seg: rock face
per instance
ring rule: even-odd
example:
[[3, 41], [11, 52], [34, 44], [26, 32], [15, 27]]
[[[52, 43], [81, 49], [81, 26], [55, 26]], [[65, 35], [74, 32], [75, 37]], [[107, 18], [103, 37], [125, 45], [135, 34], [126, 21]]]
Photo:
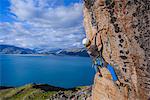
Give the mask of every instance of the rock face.
[[93, 45], [95, 43], [92, 39], [97, 32], [97, 44], [100, 50], [102, 43], [103, 45], [103, 55], [104, 59], [114, 67], [119, 79], [122, 83], [127, 84], [129, 88], [123, 87], [118, 89], [113, 82], [104, 77], [100, 79], [95, 76], [95, 77], [92, 96], [93, 100], [147, 100], [150, 96], [150, 21], [150, 0], [84, 0], [84, 6], [83, 10], [84, 14], [84, 25], [87, 37], [92, 40]]
[[98, 74], [96, 74], [95, 78], [95, 82], [93, 87], [92, 96], [92, 100], [128, 100], [128, 87], [124, 88], [126, 87], [121, 87], [119, 88], [115, 85], [113, 84], [115, 83], [111, 82], [113, 81], [103, 77], [101, 78], [98, 77]]

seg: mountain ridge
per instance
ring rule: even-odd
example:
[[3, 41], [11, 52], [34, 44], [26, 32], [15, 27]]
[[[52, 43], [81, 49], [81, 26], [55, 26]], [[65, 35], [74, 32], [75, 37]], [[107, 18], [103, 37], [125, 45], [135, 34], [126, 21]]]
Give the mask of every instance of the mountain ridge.
[[5, 45], [1, 44], [0, 47], [0, 54], [35, 54], [36, 52], [36, 51], [26, 48], [19, 47], [11, 45]]
[[89, 57], [89, 56], [85, 49], [83, 48], [76, 48], [70, 49], [72, 48], [68, 49], [56, 49], [52, 50], [40, 49], [32, 49], [19, 47], [11, 45], [0, 45], [0, 54], [41, 54], [52, 55], [50, 54], [55, 55], [63, 56], [63, 55], [78, 56]]

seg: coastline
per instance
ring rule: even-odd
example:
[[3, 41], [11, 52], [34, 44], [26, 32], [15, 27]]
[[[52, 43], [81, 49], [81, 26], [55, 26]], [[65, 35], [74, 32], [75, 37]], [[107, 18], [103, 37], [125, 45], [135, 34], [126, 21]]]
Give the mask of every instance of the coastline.
[[58, 54], [0, 54], [0, 56], [3, 55], [8, 55], [12, 56], [10, 55], [17, 56], [61, 56], [59, 57], [65, 56], [78, 57], [82, 57], [89, 58], [91, 57], [86, 56], [72, 55]]

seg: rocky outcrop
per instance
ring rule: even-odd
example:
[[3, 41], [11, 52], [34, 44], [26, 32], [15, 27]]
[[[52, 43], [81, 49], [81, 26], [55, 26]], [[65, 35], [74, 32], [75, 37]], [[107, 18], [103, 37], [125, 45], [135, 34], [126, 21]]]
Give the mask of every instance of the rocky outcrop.
[[[147, 100], [150, 96], [150, 21], [150, 0], [84, 0], [84, 6], [83, 10], [84, 14], [84, 25], [87, 37], [92, 40], [93, 36], [97, 33], [97, 45], [99, 45], [99, 49], [101, 48], [101, 44], [103, 44], [103, 56], [107, 62], [108, 62], [114, 67], [121, 82], [128, 85], [128, 89], [125, 87], [121, 87], [120, 89], [116, 88], [115, 84], [111, 81], [104, 77], [100, 79], [95, 76], [95, 83], [93, 87], [92, 99], [97, 100], [119, 100], [117, 99], [124, 100]], [[91, 42], [94, 43], [94, 41]]]
[[99, 74], [96, 74], [95, 79], [94, 86], [93, 84], [92, 100], [128, 100], [128, 87], [122, 87], [118, 88], [112, 81], [113, 80], [110, 80], [104, 77], [104, 75], [101, 79], [98, 75]]
[[30, 84], [23, 86], [14, 88], [10, 87], [5, 87], [4, 89], [4, 87], [0, 89], [0, 100], [91, 100], [91, 86], [84, 86], [68, 89], [57, 87], [45, 84]]

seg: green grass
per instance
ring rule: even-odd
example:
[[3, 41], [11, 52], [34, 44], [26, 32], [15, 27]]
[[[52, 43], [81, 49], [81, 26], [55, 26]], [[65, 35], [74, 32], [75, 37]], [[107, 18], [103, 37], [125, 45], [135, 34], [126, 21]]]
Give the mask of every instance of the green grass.
[[[73, 89], [61, 89], [61, 87], [59, 91], [59, 89], [56, 90], [57, 87], [55, 87], [47, 85], [37, 85], [30, 84], [20, 87], [16, 88], [12, 88], [8, 89], [0, 90], [0, 98], [1, 96], [0, 100], [45, 100], [50, 98], [55, 95], [58, 95], [59, 92], [63, 92], [64, 95], [66, 95], [70, 96], [76, 92], [78, 91], [86, 88], [86, 86], [80, 86]], [[43, 90], [45, 89], [51, 89], [49, 90]]]

